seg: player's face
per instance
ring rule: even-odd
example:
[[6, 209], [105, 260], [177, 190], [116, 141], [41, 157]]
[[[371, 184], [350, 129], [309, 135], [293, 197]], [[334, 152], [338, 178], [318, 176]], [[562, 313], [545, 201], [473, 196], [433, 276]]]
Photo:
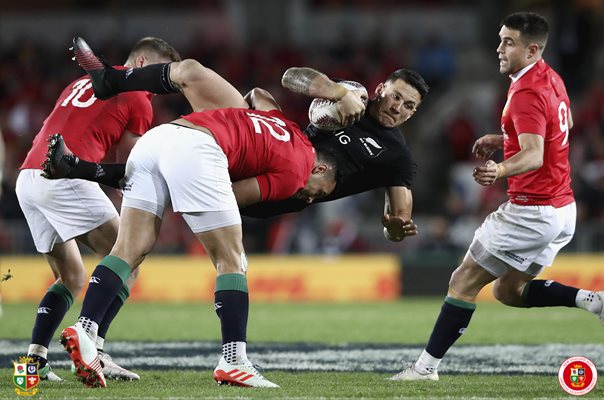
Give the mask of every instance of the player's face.
[[369, 111], [371, 116], [377, 120], [383, 127], [391, 128], [400, 125], [414, 114], [421, 101], [421, 97], [417, 89], [400, 79], [393, 81], [388, 81], [379, 85], [376, 89], [376, 99]]
[[501, 74], [514, 74], [534, 61], [530, 56], [531, 53], [529, 47], [521, 39], [521, 35], [520, 31], [510, 29], [503, 25], [499, 33], [500, 41], [497, 51], [499, 55], [499, 70]]
[[335, 180], [327, 177], [321, 174], [311, 174], [311, 175], [305, 187], [294, 194], [294, 198], [304, 201], [309, 204], [321, 198], [328, 196], [335, 188], [336, 184]]

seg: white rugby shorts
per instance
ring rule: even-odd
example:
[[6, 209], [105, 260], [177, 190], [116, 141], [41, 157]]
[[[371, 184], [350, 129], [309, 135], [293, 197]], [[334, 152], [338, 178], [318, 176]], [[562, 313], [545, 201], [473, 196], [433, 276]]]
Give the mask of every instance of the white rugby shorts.
[[575, 202], [560, 208], [533, 205], [525, 206], [514, 204], [508, 201], [500, 206], [497, 210], [487, 216], [484, 222], [476, 231], [468, 252], [476, 262], [492, 274], [499, 277], [504, 274], [511, 268], [524, 272], [530, 275], [537, 275], [543, 267], [551, 266], [560, 249], [570, 242], [575, 232], [576, 216], [576, 206]]
[[184, 218], [194, 231], [198, 232], [241, 223], [241, 219], [228, 172], [228, 159], [213, 137], [199, 130], [173, 124], [164, 124], [152, 129], [139, 139], [131, 152], [127, 162], [123, 191], [125, 195], [121, 206], [135, 208], [152, 213], [162, 218], [165, 207], [171, 202], [174, 211], [191, 215], [193, 219], [204, 219], [203, 215], [221, 215], [218, 222], [214, 216], [205, 229], [198, 220], [194, 229], [188, 218]]
[[16, 192], [20, 206], [24, 214], [31, 232], [37, 250], [41, 253], [47, 253], [51, 251], [56, 243], [62, 243], [80, 235], [87, 233], [100, 226], [118, 215], [114, 205], [101, 189], [97, 183], [76, 179], [67, 179], [49, 180], [40, 176], [42, 171], [38, 169], [26, 169], [19, 172], [16, 184]]

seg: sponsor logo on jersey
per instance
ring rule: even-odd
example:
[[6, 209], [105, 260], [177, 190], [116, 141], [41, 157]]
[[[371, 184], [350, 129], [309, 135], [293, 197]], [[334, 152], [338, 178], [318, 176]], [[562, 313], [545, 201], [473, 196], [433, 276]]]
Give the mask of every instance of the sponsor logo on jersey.
[[99, 278], [95, 276], [91, 276], [89, 282], [89, 283], [100, 284], [101, 282], [100, 278]]
[[575, 356], [569, 358], [563, 362], [559, 369], [558, 376], [559, 383], [563, 390], [569, 394], [578, 396], [587, 394], [596, 386], [597, 380], [597, 369], [591, 360], [581, 356]]
[[38, 372], [38, 368], [39, 364], [30, 357], [23, 356], [19, 358], [19, 363], [13, 362], [14, 366], [13, 382], [16, 387], [15, 391], [18, 396], [34, 396], [38, 391], [37, 385], [38, 386], [40, 379]]
[[52, 310], [50, 308], [46, 307], [40, 307], [37, 309], [37, 313], [40, 314], [50, 314], [48, 313]]
[[343, 130], [336, 133], [335, 132], [335, 137], [338, 138], [339, 142], [344, 145], [345, 145], [351, 142], [351, 140], [349, 136], [344, 134], [344, 132]]
[[385, 149], [382, 145], [377, 142], [374, 138], [370, 137], [363, 137], [359, 138], [359, 140], [364, 147], [370, 157], [374, 158], [380, 155]]

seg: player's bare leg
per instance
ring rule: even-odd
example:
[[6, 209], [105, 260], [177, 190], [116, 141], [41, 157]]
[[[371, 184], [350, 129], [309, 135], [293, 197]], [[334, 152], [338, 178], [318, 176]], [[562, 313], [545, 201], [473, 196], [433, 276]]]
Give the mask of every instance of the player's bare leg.
[[470, 255], [466, 255], [462, 263], [452, 274], [447, 295], [427, 345], [416, 362], [391, 378], [393, 380], [439, 380], [437, 369], [447, 351], [461, 336], [469, 324], [473, 313], [476, 307], [476, 297], [481, 289], [496, 278], [476, 263]]
[[[139, 269], [137, 267], [131, 274], [112, 302], [99, 325], [95, 344], [97, 349], [105, 377], [108, 379], [121, 380], [140, 380], [139, 375], [124, 368], [115, 363], [110, 355], [104, 352], [104, 345], [107, 332], [113, 320], [117, 315], [127, 299], [139, 273]], [[119, 224], [119, 219], [116, 217], [87, 233], [78, 237], [78, 241], [90, 248], [101, 258], [109, 254], [117, 239]]]
[[181, 91], [190, 103], [193, 111], [223, 108], [248, 108], [249, 106], [239, 91], [218, 74], [195, 60], [189, 59], [182, 61], [163, 64], [157, 64], [126, 71], [122, 70], [116, 70], [96, 55], [85, 41], [79, 37], [75, 37], [73, 46], [75, 58], [78, 63], [91, 77], [95, 94], [98, 98], [105, 99], [122, 92], [144, 90], [157, 94], [175, 93]]
[[211, 69], [204, 66], [196, 60], [188, 59], [181, 62], [175, 62], [170, 64], [170, 79], [174, 85], [178, 86], [183, 94], [187, 99], [195, 112], [211, 109], [228, 108], [249, 108], [248, 103], [244, 99], [240, 92], [221, 76]]
[[78, 295], [85, 283], [86, 276], [84, 266], [75, 240], [70, 240], [64, 243], [56, 243], [51, 251], [44, 255], [52, 270], [56, 280], [42, 299], [38, 307], [29, 348], [27, 354], [39, 363], [39, 371], [41, 379], [52, 381], [61, 381], [62, 379], [55, 374], [48, 363], [48, 347], [57, 329], [73, 302], [74, 297]]
[[583, 309], [592, 313], [598, 317], [604, 325], [604, 292], [597, 292], [564, 285], [552, 280], [541, 280], [517, 270], [511, 270], [494, 282], [493, 292], [496, 298], [502, 303], [509, 306], [526, 308], [535, 307], [554, 307], [558, 306], [575, 307]]
[[123, 206], [118, 237], [110, 255], [102, 259], [90, 278], [90, 282], [78, 321], [75, 325], [65, 329], [62, 334], [62, 343], [76, 366], [76, 373], [84, 382], [88, 386], [106, 386], [105, 379], [95, 343], [99, 326], [111, 304], [132, 273], [138, 266], [153, 247], [157, 238], [161, 224], [161, 219], [152, 213]]
[[249, 301], [246, 276], [247, 264], [242, 243], [242, 232], [241, 225], [239, 224], [195, 234], [206, 249], [217, 271], [215, 298], [215, 310], [221, 321], [222, 343], [222, 356], [214, 372], [214, 379], [220, 384], [224, 384], [249, 387], [275, 388], [279, 386], [266, 379], [262, 375], [248, 359], [246, 351], [246, 337]]

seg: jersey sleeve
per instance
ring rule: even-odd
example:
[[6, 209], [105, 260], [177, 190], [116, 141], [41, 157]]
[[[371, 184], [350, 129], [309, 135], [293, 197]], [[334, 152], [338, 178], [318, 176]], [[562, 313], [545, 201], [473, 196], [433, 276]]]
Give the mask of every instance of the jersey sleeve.
[[256, 177], [259, 185], [262, 199], [262, 201], [277, 201], [286, 199], [295, 194], [299, 187], [298, 180], [293, 178], [290, 173], [280, 172], [269, 172]]
[[417, 172], [418, 166], [414, 158], [412, 153], [408, 147], [404, 146], [397, 160], [394, 172], [391, 176], [390, 182], [387, 182], [387, 187], [402, 186], [412, 190], [413, 182]]
[[546, 105], [542, 98], [535, 92], [531, 90], [524, 90], [514, 94], [511, 100], [507, 111], [509, 114], [515, 129], [518, 134], [526, 133], [537, 134], [544, 137], [546, 133], [547, 122], [546, 111]]
[[133, 97], [127, 99], [129, 108], [129, 118], [126, 126], [126, 130], [141, 136], [150, 129], [153, 119], [153, 111], [151, 101], [151, 94], [144, 92], [132, 92]]

